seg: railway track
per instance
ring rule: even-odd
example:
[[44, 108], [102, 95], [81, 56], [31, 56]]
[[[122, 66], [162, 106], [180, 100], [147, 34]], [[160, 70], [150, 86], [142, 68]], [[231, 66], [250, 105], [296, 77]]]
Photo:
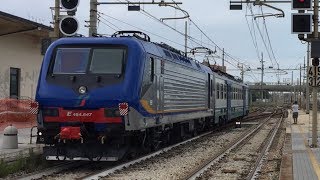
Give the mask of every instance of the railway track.
[[[238, 142], [231, 146], [221, 150], [221, 153], [204, 163], [193, 171], [186, 175], [183, 179], [198, 179], [209, 179], [212, 177], [216, 177], [219, 179], [258, 179], [260, 171], [265, 159], [266, 155], [269, 150], [272, 143], [277, 133], [282, 122], [283, 118], [281, 116], [280, 120], [271, 117], [254, 129], [244, 137], [240, 138]], [[254, 148], [247, 148], [250, 147], [255, 147], [249, 144], [255, 143], [253, 142], [260, 143], [253, 138], [265, 136], [265, 139], [259, 145]], [[247, 154], [242, 152], [250, 150], [254, 152], [255, 151], [259, 151], [258, 155], [251, 152]], [[264, 132], [266, 129], [270, 129], [268, 133]], [[238, 163], [242, 161], [246, 163]], [[272, 127], [268, 125], [273, 124]]]
[[[209, 163], [209, 161], [207, 157], [201, 159], [201, 158], [197, 159], [197, 153], [193, 153], [186, 151], [183, 153], [180, 152], [175, 154], [167, 151], [167, 153], [161, 155], [164, 157], [158, 156], [153, 158], [149, 157], [144, 157], [138, 160], [126, 163], [108, 170], [95, 174], [88, 176], [82, 179], [90, 180], [95, 179], [133, 179], [131, 178], [140, 179], [188, 179], [192, 176], [185, 176], [186, 172], [189, 172], [187, 165], [189, 165], [187, 161], [188, 157], [182, 157], [182, 154], [189, 154], [195, 156], [195, 160], [194, 158], [193, 161], [198, 161], [191, 165], [196, 167], [201, 162], [205, 161]], [[181, 156], [185, 161], [180, 163], [181, 167], [177, 167], [172, 164], [172, 156]], [[233, 140], [228, 142], [230, 137], [221, 140], [228, 143], [228, 146], [233, 144], [234, 145], [238, 143], [240, 138], [233, 138]], [[210, 152], [216, 154], [215, 158], [220, 158], [224, 156], [223, 153], [225, 149], [217, 152], [208, 151], [204, 153], [210, 154]], [[159, 167], [155, 169], [164, 168], [161, 172], [153, 172], [155, 171], [151, 166]], [[237, 137], [243, 137], [248, 132], [242, 132], [237, 134]], [[216, 137], [210, 138], [208, 142], [216, 140], [219, 135]], [[171, 161], [171, 164], [166, 164], [161, 161]], [[156, 176], [162, 173], [166, 173], [166, 175], [160, 176]], [[197, 145], [189, 144], [189, 146], [193, 146], [196, 148]], [[244, 128], [243, 131], [246, 131], [250, 128]], [[216, 143], [216, 147], [219, 148], [219, 143]], [[147, 175], [149, 170], [149, 174], [154, 174], [155, 176], [151, 175]], [[175, 173], [180, 172], [182, 173], [180, 174], [175, 175]], [[260, 124], [258, 128], [262, 126], [264, 124]], [[200, 143], [202, 147], [207, 148]], [[222, 146], [226, 146], [225, 142]], [[176, 172], [171, 172], [172, 169]], [[265, 120], [266, 122], [270, 117]], [[250, 130], [253, 132], [255, 130]], [[213, 158], [209, 158], [211, 160]], [[185, 164], [185, 166], [181, 165]]]
[[102, 172], [96, 174], [92, 174], [81, 178], [81, 179], [86, 180], [97, 180], [101, 178], [109, 175], [117, 171], [121, 170], [130, 166], [134, 164], [139, 163], [143, 161], [158, 155], [162, 153], [168, 152], [170, 150], [174, 148], [189, 142], [200, 138], [209, 134], [211, 134], [211, 132], [208, 132], [193, 138], [171, 146], [158, 151], [148, 155], [142, 157], [129, 162], [125, 163], [122, 164]]
[[259, 177], [260, 176], [261, 168], [266, 158], [267, 154], [268, 153], [273, 142], [280, 128], [280, 126], [283, 122], [283, 117], [281, 117], [279, 121], [276, 123], [275, 127], [271, 132], [266, 140], [266, 142], [256, 162], [254, 167], [250, 172], [247, 178], [248, 179], [255, 179]]
[[[212, 132], [206, 133], [191, 139], [189, 139], [180, 143], [160, 150], [144, 156], [135, 160], [123, 163], [115, 163], [111, 164], [101, 162], [97, 163], [97, 162], [91, 164], [87, 162], [75, 163], [71, 163], [65, 166], [61, 165], [60, 167], [56, 168], [51, 168], [41, 172], [33, 174], [23, 178], [26, 179], [85, 179], [108, 179], [109, 177], [113, 177], [113, 174], [118, 174], [122, 171], [130, 168], [147, 161], [153, 161], [159, 156], [169, 156], [170, 152], [171, 151], [178, 148], [183, 145], [186, 147], [180, 149], [184, 149], [189, 146], [195, 146], [191, 142], [204, 138], [213, 134]], [[225, 133], [223, 132], [215, 132], [216, 134], [214, 139]], [[237, 132], [239, 136], [243, 137], [243, 133]], [[233, 127], [235, 125], [231, 124], [227, 128]], [[226, 138], [224, 141], [228, 142], [230, 138]], [[234, 141], [228, 143], [231, 144], [239, 140], [238, 139]], [[246, 128], [240, 128], [244, 130]], [[229, 129], [224, 131], [230, 131]], [[121, 177], [117, 179], [121, 179]], [[223, 145], [226, 146], [226, 144]]]

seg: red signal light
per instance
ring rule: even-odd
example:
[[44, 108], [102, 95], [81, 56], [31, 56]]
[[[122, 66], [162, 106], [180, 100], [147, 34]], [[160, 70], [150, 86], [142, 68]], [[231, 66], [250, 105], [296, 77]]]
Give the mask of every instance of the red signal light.
[[305, 0], [299, 0], [299, 2], [303, 3]]

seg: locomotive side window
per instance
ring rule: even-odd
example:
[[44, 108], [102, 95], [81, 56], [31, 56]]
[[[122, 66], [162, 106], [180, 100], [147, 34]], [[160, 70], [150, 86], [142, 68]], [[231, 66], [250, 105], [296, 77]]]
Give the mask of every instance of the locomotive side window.
[[59, 48], [56, 53], [56, 55], [53, 70], [53, 74], [81, 74], [85, 73], [89, 58], [90, 50], [89, 48]]
[[154, 59], [152, 56], [150, 59], [151, 67], [150, 71], [151, 71], [150, 77], [150, 81], [153, 82], [154, 80], [154, 62], [155, 64]]
[[154, 82], [155, 68], [155, 61], [153, 57], [151, 57], [145, 61], [144, 73], [143, 78], [141, 92], [141, 96], [143, 96], [152, 84]]
[[124, 62], [126, 51], [125, 49], [121, 49], [112, 48], [108, 49], [93, 49], [91, 65], [90, 66], [90, 72], [92, 73], [111, 74], [122, 74]]

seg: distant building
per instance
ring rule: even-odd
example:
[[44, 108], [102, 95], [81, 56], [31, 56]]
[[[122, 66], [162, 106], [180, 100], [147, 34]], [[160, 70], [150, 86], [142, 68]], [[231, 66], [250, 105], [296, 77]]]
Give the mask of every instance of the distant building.
[[41, 64], [43, 57], [41, 49], [42, 40], [49, 37], [49, 32], [53, 31], [53, 28], [19, 17], [0, 11], [0, 98], [9, 97], [17, 98], [18, 97], [25, 97], [34, 98]]

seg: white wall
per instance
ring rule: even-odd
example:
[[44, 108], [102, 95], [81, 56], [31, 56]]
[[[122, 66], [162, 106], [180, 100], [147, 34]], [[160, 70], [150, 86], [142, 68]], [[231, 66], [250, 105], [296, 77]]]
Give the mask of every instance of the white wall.
[[20, 33], [19, 34], [15, 34], [3, 36], [0, 36], [0, 97], [9, 96], [9, 92], [10, 90], [9, 86], [10, 72], [10, 67], [19, 68], [21, 69], [20, 90], [20, 96], [34, 98], [41, 64], [43, 56], [41, 54], [41, 38]]

